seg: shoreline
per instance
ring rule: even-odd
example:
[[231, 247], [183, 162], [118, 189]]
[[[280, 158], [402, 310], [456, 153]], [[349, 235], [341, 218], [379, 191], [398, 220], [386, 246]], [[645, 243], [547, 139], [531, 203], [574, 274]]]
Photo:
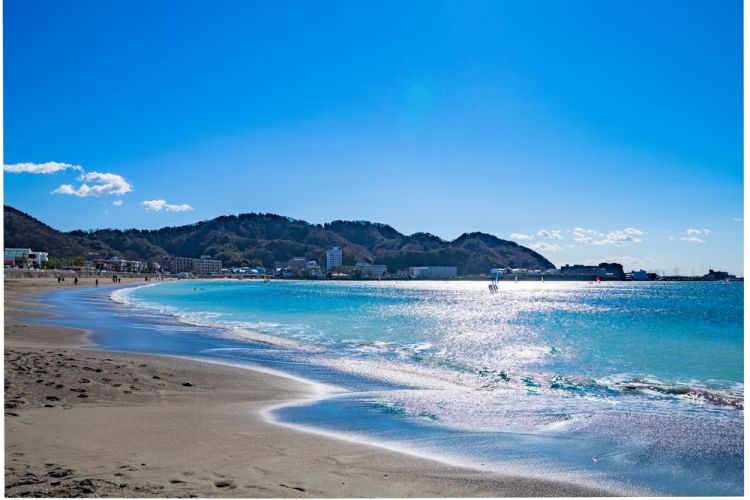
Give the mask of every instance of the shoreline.
[[[611, 493], [571, 484], [523, 477], [508, 477], [449, 465], [370, 444], [355, 443], [342, 437], [303, 431], [267, 418], [272, 408], [315, 396], [314, 391], [301, 380], [252, 369], [154, 355], [121, 353], [84, 348], [91, 345], [84, 331], [24, 322], [24, 318], [65, 314], [34, 301], [38, 294], [58, 287], [58, 283], [40, 283], [39, 277], [5, 282], [6, 444], [6, 496], [30, 495], [86, 496], [323, 497], [528, 496], [597, 496]], [[55, 370], [54, 385], [44, 381]]]

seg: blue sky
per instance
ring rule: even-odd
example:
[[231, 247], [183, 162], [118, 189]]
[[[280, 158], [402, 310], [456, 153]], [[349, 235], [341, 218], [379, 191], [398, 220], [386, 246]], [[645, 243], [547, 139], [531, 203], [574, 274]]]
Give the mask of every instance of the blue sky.
[[743, 217], [742, 9], [741, 1], [528, 1], [449, 2], [55, 1], [9, 0], [4, 3], [4, 201], [59, 229], [114, 227], [156, 228], [245, 212], [273, 212], [317, 223], [338, 219], [361, 219], [388, 223], [406, 234], [424, 230], [450, 240], [467, 231], [484, 231], [534, 247], [557, 264], [617, 259], [629, 267], [688, 272], [719, 268], [741, 273]]

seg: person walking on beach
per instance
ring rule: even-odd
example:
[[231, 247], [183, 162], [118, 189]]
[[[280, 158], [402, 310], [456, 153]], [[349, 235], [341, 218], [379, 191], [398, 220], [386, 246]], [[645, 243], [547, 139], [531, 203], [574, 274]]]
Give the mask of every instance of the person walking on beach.
[[77, 285], [78, 283], [78, 277], [74, 277], [74, 285]]
[[95, 282], [95, 286], [98, 287], [98, 279], [96, 279]]

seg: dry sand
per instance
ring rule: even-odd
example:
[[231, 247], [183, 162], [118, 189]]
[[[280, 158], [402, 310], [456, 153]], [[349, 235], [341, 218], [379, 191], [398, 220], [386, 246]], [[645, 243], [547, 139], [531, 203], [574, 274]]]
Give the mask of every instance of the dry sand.
[[[250, 370], [154, 356], [95, 351], [80, 348], [87, 343], [84, 332], [28, 323], [24, 317], [65, 313], [47, 308], [34, 297], [34, 293], [53, 288], [75, 286], [46, 279], [22, 279], [5, 281], [5, 496], [230, 497], [363, 497], [570, 496], [601, 495], [605, 492], [551, 481], [496, 475], [447, 465], [378, 448], [291, 429], [264, 421], [259, 411], [272, 405], [309, 396], [312, 389], [302, 382]], [[83, 279], [78, 286], [93, 286], [93, 280]]]

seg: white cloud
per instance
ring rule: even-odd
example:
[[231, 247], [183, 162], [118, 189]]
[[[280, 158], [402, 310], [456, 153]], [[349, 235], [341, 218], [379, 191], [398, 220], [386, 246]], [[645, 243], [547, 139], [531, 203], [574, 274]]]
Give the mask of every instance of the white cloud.
[[116, 200], [112, 202], [113, 207], [114, 206], [122, 206], [123, 204], [123, 200]]
[[11, 173], [50, 174], [69, 169], [80, 171], [83, 171], [82, 167], [70, 164], [57, 162], [36, 163], [30, 162], [26, 162], [24, 163], [20, 163], [8, 165], [4, 165], [4, 171]]
[[603, 234], [593, 230], [579, 227], [573, 228], [573, 236], [576, 241], [586, 243], [590, 243], [596, 239], [604, 236]]
[[679, 239], [686, 241], [694, 243], [705, 243], [705, 240], [702, 239], [696, 236], [691, 236], [689, 237], [682, 237]]
[[530, 249], [531, 248], [538, 251], [555, 252], [562, 250], [562, 248], [555, 244], [549, 244], [545, 242], [538, 242], [530, 245]]
[[643, 241], [641, 239], [634, 236], [623, 231], [611, 231], [602, 239], [593, 243], [599, 245], [616, 245], [621, 246], [633, 243], [639, 243]]
[[627, 228], [621, 231], [611, 231], [607, 234], [593, 230], [578, 227], [573, 229], [573, 234], [575, 241], [596, 245], [609, 245], [622, 246], [634, 243], [641, 243], [642, 239], [635, 236], [643, 234], [643, 232], [634, 228]]
[[707, 229], [702, 229], [704, 230], [698, 229], [688, 229], [686, 232], [687, 235], [709, 235], [711, 234], [711, 230]]
[[707, 229], [704, 229], [703, 232], [705, 235], [709, 235], [711, 234], [711, 230]]
[[186, 204], [178, 204], [180, 205], [166, 203], [166, 200], [160, 199], [154, 200], [147, 200], [142, 202], [142, 206], [148, 211], [158, 212], [162, 210], [165, 210], [169, 212], [181, 212], [188, 211], [193, 209], [190, 205]]
[[512, 233], [510, 236], [511, 239], [518, 240], [530, 240], [534, 238], [534, 237], [535, 236], [522, 233]]
[[564, 238], [563, 237], [560, 230], [546, 230], [542, 229], [537, 232], [537, 236], [541, 238], [548, 239], [555, 239], [559, 240]]
[[[111, 195], [122, 195], [132, 191], [132, 185], [126, 181], [123, 177], [117, 174], [107, 173], [92, 172], [79, 175], [78, 180], [85, 182], [76, 189], [71, 184], [64, 184], [59, 187], [52, 193], [73, 195], [81, 197]], [[90, 186], [86, 182], [92, 183]]]

